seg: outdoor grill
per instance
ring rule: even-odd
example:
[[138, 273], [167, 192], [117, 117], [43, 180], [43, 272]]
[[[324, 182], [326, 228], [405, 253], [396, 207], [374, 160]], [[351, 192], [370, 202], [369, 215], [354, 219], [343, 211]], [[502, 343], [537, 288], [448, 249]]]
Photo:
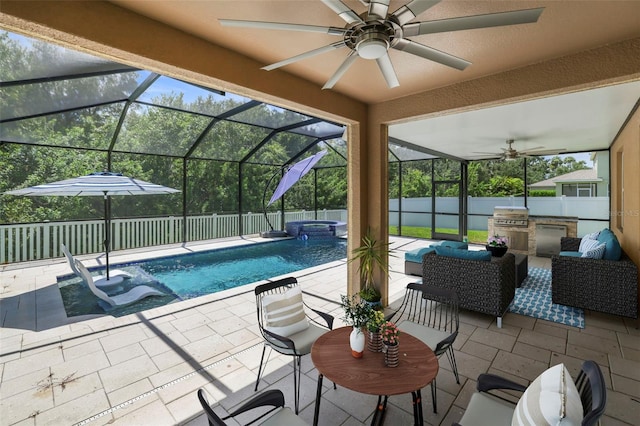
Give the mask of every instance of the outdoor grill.
[[507, 244], [512, 251], [517, 251], [523, 253], [528, 252], [529, 236], [528, 228], [529, 222], [529, 212], [527, 207], [499, 206], [494, 207], [493, 224], [493, 231], [495, 235], [499, 235], [507, 238]]
[[493, 221], [494, 227], [528, 227], [528, 220], [529, 212], [527, 207], [498, 206], [494, 207]]

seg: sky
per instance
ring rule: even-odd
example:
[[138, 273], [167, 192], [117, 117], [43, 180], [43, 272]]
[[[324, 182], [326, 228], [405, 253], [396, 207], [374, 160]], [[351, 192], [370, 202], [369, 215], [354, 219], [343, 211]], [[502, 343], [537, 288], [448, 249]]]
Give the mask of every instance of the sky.
[[573, 157], [578, 161], [584, 161], [589, 168], [593, 168], [593, 163], [590, 159], [591, 152], [587, 152], [585, 153], [570, 154], [558, 155], [558, 156], [562, 158], [569, 157]]

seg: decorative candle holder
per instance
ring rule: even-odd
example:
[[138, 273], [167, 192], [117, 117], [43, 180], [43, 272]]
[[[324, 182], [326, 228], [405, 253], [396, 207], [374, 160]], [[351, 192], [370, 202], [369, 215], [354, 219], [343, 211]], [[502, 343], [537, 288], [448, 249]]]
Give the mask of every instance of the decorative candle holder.
[[381, 334], [382, 333], [378, 332], [369, 331], [368, 334], [368, 342], [367, 346], [369, 351], [374, 352], [382, 352], [382, 346], [383, 346]]
[[383, 350], [384, 354], [385, 354], [384, 359], [386, 367], [397, 367], [399, 364], [399, 344], [391, 345], [386, 345], [385, 343]]

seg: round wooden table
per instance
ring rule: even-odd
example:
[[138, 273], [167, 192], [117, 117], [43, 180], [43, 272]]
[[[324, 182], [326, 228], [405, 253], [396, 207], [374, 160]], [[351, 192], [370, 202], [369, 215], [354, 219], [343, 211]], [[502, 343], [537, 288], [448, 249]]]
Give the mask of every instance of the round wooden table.
[[421, 397], [421, 389], [431, 383], [437, 375], [439, 368], [438, 360], [433, 351], [420, 340], [404, 332], [400, 334], [399, 353], [400, 362], [398, 367], [391, 368], [384, 365], [384, 353], [368, 351], [365, 347], [364, 356], [358, 359], [352, 356], [349, 344], [349, 336], [353, 327], [343, 327], [327, 332], [315, 341], [311, 351], [311, 359], [319, 374], [314, 417], [314, 425], [317, 425], [322, 388], [323, 376], [338, 385], [360, 393], [378, 395], [378, 404], [371, 424], [382, 424], [387, 403], [388, 396], [408, 393], [412, 393], [415, 424], [423, 425]]

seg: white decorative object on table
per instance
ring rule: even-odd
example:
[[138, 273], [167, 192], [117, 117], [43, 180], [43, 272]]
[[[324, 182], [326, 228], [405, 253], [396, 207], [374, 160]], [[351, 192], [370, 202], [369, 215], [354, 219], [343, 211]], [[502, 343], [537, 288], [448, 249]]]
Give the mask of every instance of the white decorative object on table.
[[356, 358], [362, 358], [365, 344], [365, 336], [361, 329], [354, 326], [352, 331], [350, 335], [350, 344], [352, 355]]

